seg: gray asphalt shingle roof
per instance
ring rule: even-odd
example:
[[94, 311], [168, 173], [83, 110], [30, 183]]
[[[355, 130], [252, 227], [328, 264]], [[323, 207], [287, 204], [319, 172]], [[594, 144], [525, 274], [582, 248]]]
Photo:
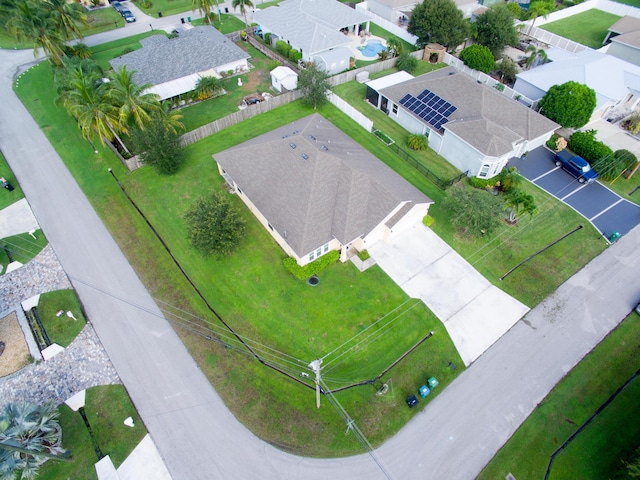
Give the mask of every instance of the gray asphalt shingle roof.
[[[443, 126], [485, 155], [496, 157], [509, 153], [513, 148], [512, 144], [522, 140], [532, 140], [558, 128], [557, 124], [534, 111], [503, 95], [492, 88], [480, 83], [463, 73], [459, 72], [452, 67], [447, 67], [381, 90], [381, 94], [398, 104], [400, 100], [407, 92], [417, 97], [424, 89], [428, 89], [458, 108]], [[416, 116], [421, 122], [426, 123], [420, 117]]]
[[111, 66], [115, 69], [125, 64], [128, 69], [136, 72], [133, 77], [134, 81], [139, 84], [149, 83], [155, 85], [170, 81], [250, 57], [247, 53], [212, 26], [200, 26], [182, 32], [178, 37], [170, 39], [163, 35], [154, 35], [141, 40], [143, 48], [116, 58], [110, 61]]
[[300, 258], [336, 237], [343, 245], [369, 233], [402, 202], [433, 203], [430, 199], [320, 115], [314, 114], [214, 155], [215, 159], [271, 224], [285, 239]]
[[312, 55], [318, 52], [339, 46], [347, 45], [351, 42], [344, 34], [340, 33], [340, 29], [367, 22], [370, 18], [335, 0], [285, 0], [278, 5], [261, 10], [257, 10], [254, 14], [254, 21], [276, 34], [288, 40], [297, 48], [301, 48], [305, 55]]

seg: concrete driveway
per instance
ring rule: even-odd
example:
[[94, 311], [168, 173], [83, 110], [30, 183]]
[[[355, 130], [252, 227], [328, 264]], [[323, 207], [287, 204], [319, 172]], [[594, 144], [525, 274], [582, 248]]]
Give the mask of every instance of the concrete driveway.
[[379, 242], [369, 249], [371, 255], [385, 272], [411, 297], [421, 299], [444, 324], [466, 366], [476, 359], [528, 312], [529, 308], [490, 283], [447, 244], [428, 228], [420, 223], [401, 232], [396, 232], [390, 243]]
[[510, 160], [509, 166], [515, 166], [522, 175], [533, 183], [573, 208], [590, 222], [608, 239], [615, 232], [625, 235], [640, 223], [640, 206], [624, 199], [597, 181], [589, 185], [581, 184], [571, 175], [555, 165], [552, 152], [543, 147], [531, 151], [525, 159], [515, 158]]

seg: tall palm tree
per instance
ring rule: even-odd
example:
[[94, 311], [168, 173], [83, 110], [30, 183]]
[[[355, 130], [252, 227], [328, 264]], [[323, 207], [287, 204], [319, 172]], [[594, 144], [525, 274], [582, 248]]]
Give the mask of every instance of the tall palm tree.
[[118, 112], [106, 95], [108, 84], [102, 83], [97, 84], [94, 76], [85, 73], [82, 69], [77, 69], [72, 76], [63, 104], [69, 113], [76, 118], [84, 138], [91, 140], [97, 134], [101, 144], [105, 145], [105, 138], [109, 140], [116, 138], [123, 148], [128, 151], [126, 147], [117, 134], [115, 127], [118, 121]]
[[111, 73], [106, 96], [111, 103], [117, 110], [117, 127], [120, 132], [129, 134], [131, 122], [133, 122], [140, 130], [144, 130], [154, 112], [159, 112], [160, 106], [158, 95], [144, 92], [152, 85], [148, 84], [139, 85], [134, 82], [132, 78], [134, 72], [127, 70], [126, 66], [121, 66], [119, 69]]
[[176, 110], [171, 110], [169, 103], [166, 102], [161, 104], [161, 110], [159, 114], [166, 129], [173, 132], [177, 134], [177, 133], [185, 130], [185, 125], [179, 120], [184, 116]]
[[46, 0], [44, 3], [50, 10], [55, 23], [56, 29], [66, 40], [70, 40], [74, 38], [82, 39], [83, 37], [80, 27], [82, 24], [88, 26], [87, 17], [82, 6], [76, 3], [70, 3], [65, 0]]
[[61, 66], [64, 55], [64, 47], [65, 39], [63, 35], [57, 28], [57, 23], [51, 9], [46, 7], [46, 3], [35, 3], [28, 0], [15, 0], [7, 21], [5, 25], [9, 32], [16, 36], [16, 38], [30, 41], [34, 43], [34, 56], [37, 57], [39, 48], [42, 48], [46, 56], [53, 64]]
[[218, 6], [218, 0], [192, 0], [192, 11], [198, 11], [204, 15], [204, 24], [212, 23], [212, 17], [211, 12], [212, 8]]
[[232, 6], [235, 10], [238, 6], [240, 10], [240, 12], [243, 16], [245, 21], [245, 28], [248, 28], [248, 24], [246, 15], [246, 11], [247, 7], [252, 9], [254, 5], [251, 0], [232, 0]]
[[553, 6], [545, 0], [531, 2], [527, 11], [530, 19], [533, 19], [531, 24], [527, 32], [527, 36], [531, 31], [537, 18], [542, 15], [546, 19], [549, 13], [553, 12]]
[[61, 447], [62, 431], [58, 421], [58, 413], [55, 405], [51, 403], [41, 406], [25, 403], [19, 404], [8, 404], [0, 415], [0, 478], [14, 478], [20, 470], [22, 479], [35, 479], [40, 466], [49, 458], [62, 455], [66, 451]]
[[401, 40], [397, 37], [396, 36], [392, 36], [386, 40], [387, 49], [392, 56], [399, 56], [402, 52], [402, 44]]

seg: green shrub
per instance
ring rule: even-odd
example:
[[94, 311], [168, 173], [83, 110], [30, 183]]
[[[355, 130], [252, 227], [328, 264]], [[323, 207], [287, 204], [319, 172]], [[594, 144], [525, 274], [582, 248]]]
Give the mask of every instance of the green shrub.
[[410, 134], [407, 139], [407, 146], [413, 150], [420, 151], [426, 150], [428, 146], [428, 142], [425, 135], [415, 134]]
[[622, 149], [614, 152], [613, 156], [605, 157], [597, 161], [592, 165], [602, 179], [609, 181], [613, 181], [625, 172], [625, 171], [633, 169], [638, 162], [636, 155], [627, 150]]
[[505, 85], [501, 83], [497, 83], [499, 84], [494, 85], [494, 88], [499, 91], [502, 92], [504, 91], [505, 87]]
[[283, 264], [286, 270], [299, 280], [304, 280], [318, 273], [330, 265], [336, 262], [340, 257], [340, 251], [334, 250], [309, 263], [302, 267], [299, 266], [294, 258], [288, 257], [283, 260]]
[[582, 157], [593, 165], [602, 159], [613, 156], [613, 150], [605, 144], [595, 138], [596, 130], [588, 130], [586, 131], [578, 131], [571, 135], [568, 145], [568, 148], [578, 155]]
[[466, 66], [484, 73], [488, 73], [495, 68], [495, 59], [489, 48], [483, 45], [475, 44], [466, 48], [461, 51], [459, 57]]
[[381, 131], [376, 129], [372, 133], [386, 144], [390, 145], [394, 143], [394, 141]]
[[414, 73], [419, 63], [418, 59], [408, 53], [404, 52], [406, 53], [401, 53], [398, 57], [397, 65], [397, 69], [405, 71], [409, 73]]
[[429, 215], [427, 215], [423, 218], [422, 222], [426, 227], [430, 227], [435, 221], [435, 219]]
[[365, 261], [369, 259], [370, 257], [370, 255], [367, 249], [364, 249], [358, 253], [358, 257], [361, 261]]
[[292, 48], [291, 45], [286, 42], [282, 40], [278, 40], [276, 43], [276, 51], [285, 57], [288, 57], [289, 52]]
[[554, 150], [556, 149], [556, 143], [558, 138], [559, 138], [557, 134], [554, 134], [547, 140], [546, 145], [549, 149]]
[[129, 47], [127, 47], [121, 52], [120, 56], [130, 53], [134, 51], [133, 48]]
[[279, 60], [271, 60], [269, 63], [269, 71], [271, 71], [278, 67], [279, 66], [283, 65], [282, 64]]
[[270, 41], [271, 39], [271, 33], [269, 32], [264, 34], [264, 40], [267, 45], [271, 45]]
[[296, 63], [302, 58], [302, 56], [301, 52], [295, 49], [291, 49], [288, 53], [288, 59]]
[[489, 179], [485, 179], [473, 176], [474, 177], [469, 178], [469, 185], [475, 188], [480, 189], [486, 189], [495, 187], [499, 180], [499, 176], [494, 177]]

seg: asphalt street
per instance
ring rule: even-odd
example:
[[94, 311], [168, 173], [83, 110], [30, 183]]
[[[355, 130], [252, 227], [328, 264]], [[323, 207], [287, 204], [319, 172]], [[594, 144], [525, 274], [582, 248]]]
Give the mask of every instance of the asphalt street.
[[582, 215], [598, 229], [606, 238], [610, 238], [614, 231], [624, 235], [640, 224], [640, 206], [633, 203], [623, 198], [597, 181], [588, 185], [579, 183], [573, 176], [555, 165], [552, 152], [543, 147], [531, 151], [525, 158], [514, 158], [510, 160], [509, 166], [515, 166], [522, 175], [536, 185], [567, 204]]
[[[640, 263], [640, 228], [632, 230], [558, 289], [508, 332], [440, 394], [400, 432], [375, 452], [376, 458], [389, 474], [385, 474], [369, 454], [330, 460], [303, 458], [287, 454], [259, 440], [236, 420], [201, 373], [54, 150], [15, 95], [10, 85], [19, 66], [33, 61], [31, 51], [1, 51], [0, 62], [0, 146], [21, 185], [38, 220], [70, 278], [104, 346], [136, 406], [171, 473], [175, 480], [220, 479], [317, 480], [434, 479], [473, 479], [553, 386], [590, 350], [629, 313], [640, 297], [637, 273]], [[119, 31], [101, 35], [101, 41], [136, 32], [137, 26], [129, 26]], [[95, 44], [98, 40], [91, 38], [86, 43]], [[406, 408], [400, 398], [398, 408]]]

